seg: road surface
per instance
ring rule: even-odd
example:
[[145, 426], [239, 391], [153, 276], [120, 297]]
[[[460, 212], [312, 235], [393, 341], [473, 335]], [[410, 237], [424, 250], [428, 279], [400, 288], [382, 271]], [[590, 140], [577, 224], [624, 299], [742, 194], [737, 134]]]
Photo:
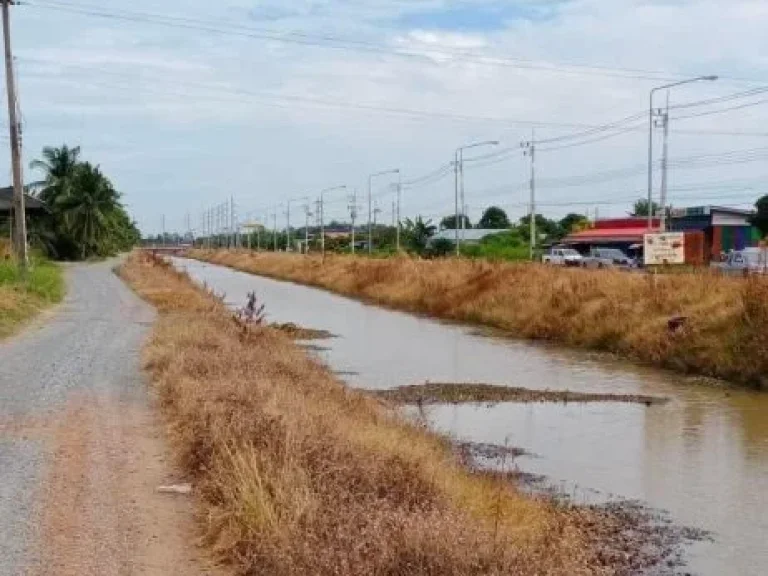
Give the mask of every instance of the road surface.
[[157, 494], [156, 487], [182, 481], [171, 463], [164, 434], [141, 370], [139, 353], [154, 318], [153, 310], [132, 293], [112, 272], [113, 262], [67, 266], [68, 295], [63, 304], [17, 337], [0, 344], [0, 575], [128, 575], [209, 574], [195, 546], [192, 500], [188, 497]]

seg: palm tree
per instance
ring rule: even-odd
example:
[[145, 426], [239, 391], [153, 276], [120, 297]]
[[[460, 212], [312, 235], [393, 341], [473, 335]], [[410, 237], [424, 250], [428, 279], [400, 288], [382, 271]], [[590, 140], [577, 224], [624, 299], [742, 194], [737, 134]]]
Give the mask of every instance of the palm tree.
[[82, 258], [109, 250], [112, 246], [106, 246], [114, 225], [114, 214], [121, 206], [119, 201], [120, 195], [98, 168], [87, 162], [78, 165], [72, 179], [71, 186], [64, 196], [57, 198], [56, 208], [61, 211], [67, 231], [80, 247]]
[[30, 163], [30, 169], [43, 171], [45, 176], [44, 184], [37, 196], [49, 206], [54, 206], [58, 199], [66, 195], [71, 186], [79, 161], [80, 147], [69, 148], [66, 144], [59, 148], [53, 147], [45, 147], [42, 153], [43, 159], [35, 160]]
[[426, 248], [428, 240], [435, 233], [436, 229], [431, 220], [424, 221], [422, 217], [418, 216], [415, 220], [406, 219], [404, 224], [406, 241], [411, 250], [422, 255]]

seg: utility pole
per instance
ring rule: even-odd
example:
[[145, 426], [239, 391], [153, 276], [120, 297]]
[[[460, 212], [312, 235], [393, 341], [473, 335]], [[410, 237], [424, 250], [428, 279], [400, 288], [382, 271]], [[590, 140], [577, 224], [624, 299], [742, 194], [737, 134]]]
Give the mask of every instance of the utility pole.
[[165, 216], [163, 213], [162, 218], [162, 246], [165, 247], [166, 243], [166, 233], [165, 220]]
[[373, 214], [372, 191], [372, 182], [374, 178], [381, 176], [393, 174], [400, 174], [400, 169], [391, 169], [372, 174], [369, 176], [368, 183], [368, 249], [369, 255], [372, 254], [373, 246]]
[[291, 198], [287, 202], [287, 207], [286, 216], [287, 220], [286, 239], [286, 245], [287, 251], [290, 250], [291, 244], [291, 233], [290, 220]]
[[399, 254], [400, 251], [401, 223], [401, 207], [402, 185], [402, 173], [398, 173], [397, 196], [397, 204], [396, 227], [396, 249]]
[[354, 256], [356, 250], [356, 246], [355, 231], [356, 227], [357, 207], [357, 190], [356, 187], [353, 194], [350, 198], [351, 203], [348, 207], [350, 211], [351, 221], [351, 252]]
[[459, 173], [460, 195], [460, 206], [461, 208], [460, 221], [456, 223], [457, 228], [461, 228], [461, 240], [463, 241], [466, 237], [465, 233], [466, 209], [465, 193], [464, 170], [464, 150], [463, 148], [459, 150], [459, 162], [458, 167]]
[[455, 200], [455, 218], [454, 222], [455, 236], [455, 250], [457, 258], [460, 254], [460, 246], [459, 227], [458, 223], [459, 217], [459, 202], [458, 163], [459, 150], [457, 149], [455, 154], [454, 163]]
[[305, 254], [309, 254], [309, 226], [310, 218], [312, 215], [309, 202], [305, 205]]
[[[477, 142], [469, 145], [460, 147], [456, 150], [454, 163], [455, 183], [455, 230], [456, 256], [460, 256], [460, 244], [461, 240], [459, 232], [460, 226], [462, 231], [465, 228], [464, 223], [465, 217], [464, 180], [463, 176], [464, 172], [463, 163], [464, 165], [464, 150], [487, 146], [499, 146], [499, 140], [491, 140], [489, 141]], [[461, 218], [461, 226], [459, 220], [460, 216], [459, 211], [459, 174], [461, 174], [461, 207], [462, 211]]]
[[662, 177], [660, 203], [661, 210], [660, 225], [660, 231], [665, 233], [667, 224], [667, 201], [668, 179], [668, 150], [669, 128], [669, 91], [667, 91], [666, 110], [661, 116], [661, 120], [663, 127], [663, 145], [662, 168]]
[[13, 180], [13, 211], [16, 224], [13, 236], [16, 256], [21, 267], [26, 270], [28, 263], [28, 255], [26, 221], [24, 190], [21, 160], [21, 131], [17, 116], [18, 99], [17, 99], [11, 42], [10, 19], [10, 5], [16, 2], [12, 0], [0, 0], [2, 4], [2, 10], [5, 56], [6, 80], [8, 106]]
[[277, 207], [276, 207], [274, 212], [273, 213], [273, 236], [274, 248], [274, 252], [278, 252], [278, 248], [277, 225]]
[[531, 141], [522, 143], [521, 146], [524, 150], [524, 155], [530, 157], [531, 161], [530, 196], [530, 258], [532, 262], [535, 258], [536, 238], [536, 223], [535, 219], [536, 215], [535, 192], [535, 153], [536, 149], [535, 140], [535, 128], [532, 132], [532, 137]]

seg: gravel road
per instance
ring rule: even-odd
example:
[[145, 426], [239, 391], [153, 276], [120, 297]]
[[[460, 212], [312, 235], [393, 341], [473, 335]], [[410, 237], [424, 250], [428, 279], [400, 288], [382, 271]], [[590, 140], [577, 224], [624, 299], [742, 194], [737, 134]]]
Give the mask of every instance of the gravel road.
[[0, 344], [0, 576], [24, 574], [40, 575], [209, 574], [194, 548], [193, 505], [190, 498], [156, 494], [156, 486], [180, 481], [172, 466], [163, 431], [140, 369], [139, 351], [154, 318], [154, 310], [136, 297], [112, 272], [113, 262], [67, 266], [68, 295], [62, 305], [18, 336]]

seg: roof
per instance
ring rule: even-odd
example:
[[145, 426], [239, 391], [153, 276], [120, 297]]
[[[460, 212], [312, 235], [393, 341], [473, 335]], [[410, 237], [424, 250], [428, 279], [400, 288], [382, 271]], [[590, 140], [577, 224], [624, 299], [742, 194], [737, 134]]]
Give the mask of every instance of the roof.
[[[459, 230], [459, 236], [462, 241], [474, 241], [478, 242], [487, 237], [490, 236], [507, 232], [506, 229], [472, 229]], [[453, 241], [456, 239], [456, 229], [444, 229], [431, 237], [431, 241], [442, 239]]]
[[[13, 198], [13, 187], [7, 187], [5, 188], [0, 188], [0, 211], [5, 212], [11, 209]], [[27, 210], [38, 211], [46, 209], [46, 205], [42, 201], [27, 194], [25, 194], [25, 206]]]
[[572, 243], [609, 242], [643, 242], [645, 234], [658, 232], [659, 231], [643, 227], [637, 227], [635, 228], [615, 228], [591, 229], [573, 233], [564, 238], [562, 242], [567, 244]]

